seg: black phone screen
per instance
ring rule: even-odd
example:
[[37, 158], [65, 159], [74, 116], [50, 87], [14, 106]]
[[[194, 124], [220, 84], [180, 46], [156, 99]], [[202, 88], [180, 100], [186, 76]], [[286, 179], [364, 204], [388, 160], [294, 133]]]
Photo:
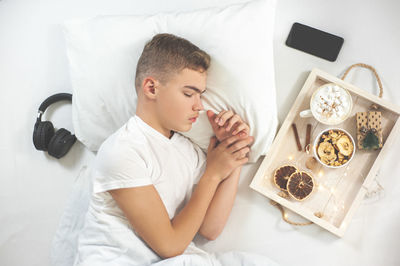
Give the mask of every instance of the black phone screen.
[[341, 37], [319, 30], [299, 23], [294, 23], [291, 29], [288, 37], [286, 41], [286, 45], [288, 46], [305, 52], [319, 57], [333, 62], [336, 60], [343, 43], [344, 39]]

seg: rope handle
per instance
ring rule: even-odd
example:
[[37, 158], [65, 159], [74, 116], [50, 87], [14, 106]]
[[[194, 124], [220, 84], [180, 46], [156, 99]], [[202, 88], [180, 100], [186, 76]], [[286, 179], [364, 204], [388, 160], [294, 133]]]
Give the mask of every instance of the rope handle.
[[[277, 207], [281, 212], [282, 216], [282, 219], [286, 222], [292, 225], [299, 226], [304, 226], [314, 224], [311, 221], [302, 223], [296, 222], [289, 220], [288, 216], [285, 210], [282, 205], [272, 200], [270, 200], [270, 204]], [[288, 198], [289, 196], [287, 192], [281, 191], [277, 195], [283, 198]], [[317, 212], [313, 214], [318, 218], [322, 218], [323, 217], [323, 213], [321, 212]]]
[[383, 92], [383, 88], [381, 80], [377, 72], [374, 67], [371, 66], [363, 63], [356, 63], [347, 68], [347, 69], [343, 75], [341, 79], [344, 80], [348, 74], [350, 70], [354, 68], [355, 67], [361, 67], [366, 68], [372, 71], [375, 76], [378, 83], [379, 89], [380, 87], [379, 97], [382, 98]]
[[274, 201], [270, 200], [271, 205], [275, 206], [280, 210], [282, 215], [282, 219], [286, 222], [292, 225], [299, 226], [304, 226], [313, 224], [314, 223], [310, 221], [308, 222], [302, 223], [294, 222], [288, 219], [288, 217], [283, 207], [278, 203]]

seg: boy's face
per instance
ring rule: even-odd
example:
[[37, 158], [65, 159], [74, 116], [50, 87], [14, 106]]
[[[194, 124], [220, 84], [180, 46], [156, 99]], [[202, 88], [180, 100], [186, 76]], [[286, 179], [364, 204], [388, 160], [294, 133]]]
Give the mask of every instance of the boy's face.
[[171, 76], [165, 84], [159, 84], [157, 89], [156, 108], [161, 128], [160, 129], [169, 136], [170, 131], [177, 131], [184, 132], [189, 131], [199, 114], [199, 111], [204, 109], [201, 100], [201, 95], [206, 89], [206, 79], [207, 75], [205, 71], [201, 73], [197, 71], [185, 68], [177, 74]]

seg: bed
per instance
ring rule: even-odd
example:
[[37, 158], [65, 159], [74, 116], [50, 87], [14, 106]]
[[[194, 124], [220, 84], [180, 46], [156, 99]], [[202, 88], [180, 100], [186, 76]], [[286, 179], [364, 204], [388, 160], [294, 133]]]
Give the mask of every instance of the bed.
[[[388, 12], [390, 20], [386, 22], [380, 21], [380, 27], [386, 27], [388, 33], [391, 26], [398, 32], [399, 26], [387, 3], [373, 2], [370, 6], [359, 1], [341, 5], [337, 2], [322, 5], [316, 1], [304, 1], [300, 4], [287, 1], [267, 1], [274, 10], [275, 17], [261, 18], [266, 22], [274, 19], [273, 30], [267, 37], [262, 31], [272, 29], [264, 26], [251, 32], [259, 37], [257, 49], [268, 49], [273, 55], [266, 52], [260, 56], [262, 62], [239, 61], [235, 63], [260, 64], [268, 91], [257, 91], [256, 87], [250, 92], [265, 100], [259, 106], [255, 104], [249, 111], [248, 105], [236, 107], [237, 112], [241, 113], [261, 137], [251, 158], [251, 162], [243, 167], [237, 197], [229, 220], [221, 236], [216, 241], [208, 241], [198, 235], [194, 241], [197, 246], [210, 253], [236, 251], [244, 251], [264, 256], [282, 265], [400, 265], [400, 257], [397, 251], [399, 232], [400, 207], [398, 203], [400, 192], [400, 181], [395, 177], [400, 175], [400, 168], [396, 159], [396, 152], [400, 147], [399, 141], [395, 142], [383, 165], [377, 178], [384, 189], [366, 198], [352, 220], [344, 237], [340, 238], [316, 225], [294, 226], [284, 222], [278, 209], [270, 203], [269, 199], [248, 188], [279, 128], [278, 121], [282, 123], [311, 69], [317, 66], [336, 76], [342, 74], [346, 67], [360, 60], [366, 60], [381, 72], [385, 88], [385, 98], [400, 104], [400, 91], [395, 89], [397, 79], [379, 56], [369, 52], [374, 45], [385, 45], [368, 38], [363, 25], [356, 22], [367, 19], [373, 11]], [[73, 92], [77, 100], [73, 111], [74, 127], [81, 142], [91, 151], [74, 184], [62, 216], [52, 245], [51, 256], [53, 265], [72, 265], [76, 247], [76, 238], [82, 225], [89, 198], [91, 161], [99, 144], [134, 112], [133, 104], [129, 101], [108, 104], [105, 100], [109, 94], [105, 92], [97, 98], [89, 98], [93, 93], [85, 94], [80, 88], [88, 89], [91, 83], [85, 84], [81, 77], [93, 69], [71, 68]], [[345, 38], [345, 44], [338, 60], [333, 63], [290, 49], [284, 43], [292, 23], [298, 21], [321, 27]], [[73, 66], [79, 65], [82, 55], [91, 52], [93, 57], [105, 51], [92, 51], [90, 43], [81, 38], [91, 32], [94, 41], [103, 41], [104, 36], [99, 35], [99, 30], [113, 23], [109, 30], [113, 30], [116, 24], [127, 23], [127, 18], [133, 25], [139, 21], [151, 28], [138, 38], [145, 39], [153, 32], [153, 23], [148, 21], [150, 14], [136, 17], [105, 16], [93, 21], [71, 20], [66, 24], [67, 44], [80, 42], [80, 49], [67, 51]], [[184, 13], [171, 12], [169, 18], [163, 17], [156, 31], [164, 31], [163, 25], [173, 32], [201, 42], [193, 33], [171, 26], [171, 17], [185, 21], [193, 18], [193, 12], [186, 18]], [[101, 116], [103, 125], [111, 125], [99, 134], [98, 125], [87, 125], [91, 121], [89, 112], [103, 112], [92, 106], [106, 109], [107, 113], [116, 106], [120, 106], [122, 115]], [[377, 89], [368, 72], [358, 72], [348, 81], [373, 92]], [[187, 136], [195, 139], [203, 148], [209, 135], [205, 124], [200, 124], [197, 131]], [[228, 91], [207, 106], [215, 110], [229, 106], [230, 95], [236, 95]], [[237, 6], [228, 12], [223, 4], [219, 8], [206, 11], [207, 15], [224, 14], [224, 19], [229, 20], [233, 13], [242, 10]], [[211, 86], [217, 87], [227, 80], [219, 80], [216, 74], [211, 77]], [[253, 102], [255, 97], [240, 93], [240, 85], [234, 90], [246, 101]], [[336, 23], [326, 20], [326, 14], [341, 14]], [[202, 24], [205, 14], [195, 13], [198, 24]], [[301, 221], [305, 220], [291, 212], [287, 212], [294, 220]], [[123, 64], [115, 67], [122, 71], [132, 71]], [[363, 8], [363, 12], [355, 13], [348, 11], [355, 7]], [[210, 45], [209, 49], [216, 53], [221, 49]], [[242, 68], [234, 67], [231, 73], [240, 73]], [[245, 84], [254, 77], [250, 75], [243, 78]], [[395, 51], [395, 44], [387, 44], [389, 50]], [[262, 65], [268, 58], [275, 64]], [[224, 73], [221, 69], [215, 67], [215, 73]], [[270, 127], [260, 127], [262, 120]], [[95, 67], [96, 61], [91, 61], [90, 67]], [[225, 28], [232, 29], [235, 24], [230, 24]], [[121, 82], [131, 82], [128, 77]], [[132, 57], [124, 63], [137, 59]], [[207, 27], [208, 34], [214, 34]], [[266, 116], [257, 116], [257, 114], [269, 114]], [[91, 87], [92, 92], [99, 87]], [[112, 41], [107, 45], [116, 45]], [[87, 28], [82, 31], [82, 24]], [[89, 46], [83, 47], [83, 42]], [[103, 69], [97, 69], [102, 74]], [[398, 36], [395, 43], [399, 43]]]

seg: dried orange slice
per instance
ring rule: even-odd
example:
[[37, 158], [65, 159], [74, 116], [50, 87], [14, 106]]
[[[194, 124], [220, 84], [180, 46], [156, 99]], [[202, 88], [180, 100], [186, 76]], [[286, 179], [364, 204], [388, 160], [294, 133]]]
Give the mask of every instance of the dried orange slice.
[[289, 178], [293, 173], [297, 171], [297, 168], [293, 166], [289, 165], [284, 165], [276, 170], [274, 174], [274, 184], [280, 189], [286, 191], [287, 189], [287, 183]]
[[312, 176], [305, 172], [294, 172], [289, 178], [287, 185], [287, 190], [289, 194], [290, 195], [295, 199], [301, 201], [305, 199], [310, 195], [313, 190], [314, 186], [314, 181], [312, 177]]

